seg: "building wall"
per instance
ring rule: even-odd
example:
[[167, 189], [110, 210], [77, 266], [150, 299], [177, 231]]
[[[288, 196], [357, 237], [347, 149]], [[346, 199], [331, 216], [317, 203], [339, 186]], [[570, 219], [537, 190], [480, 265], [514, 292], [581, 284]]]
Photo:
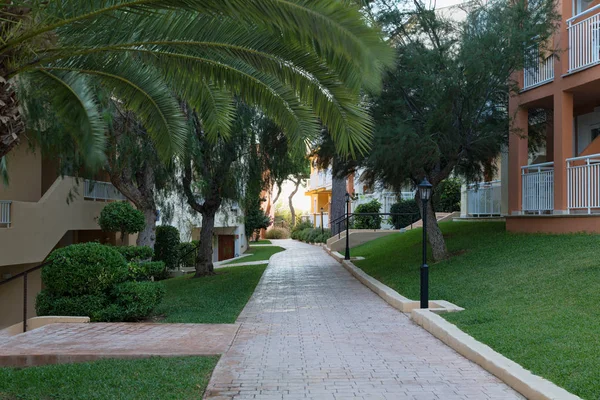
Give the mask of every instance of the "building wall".
[[29, 202], [37, 202], [40, 198], [42, 194], [42, 188], [41, 157], [39, 153], [34, 152], [25, 140], [21, 144], [7, 155], [7, 167], [9, 175], [9, 185], [7, 186], [0, 182], [0, 200], [22, 201]]
[[[23, 290], [24, 284], [23, 278], [18, 278], [13, 281], [0, 286], [0, 325], [0, 330], [7, 327], [22, 321], [23, 317]], [[28, 274], [28, 291], [27, 302], [28, 318], [36, 316], [35, 309], [35, 300], [37, 295], [42, 288], [41, 271], [38, 270]], [[13, 276], [39, 264], [35, 263], [33, 264], [26, 264], [6, 266], [0, 266], [0, 278]]]

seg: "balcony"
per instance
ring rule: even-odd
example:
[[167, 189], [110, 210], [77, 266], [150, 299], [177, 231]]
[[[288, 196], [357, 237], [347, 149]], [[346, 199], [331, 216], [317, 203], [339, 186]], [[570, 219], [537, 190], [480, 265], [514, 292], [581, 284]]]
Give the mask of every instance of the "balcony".
[[89, 180], [85, 180], [84, 185], [84, 197], [86, 200], [105, 201], [121, 201], [126, 200], [126, 197], [119, 191], [109, 182], [105, 182]]
[[9, 228], [11, 224], [11, 209], [12, 201], [0, 200], [0, 228]]
[[532, 214], [543, 214], [552, 213], [554, 206], [554, 162], [548, 162], [546, 163], [534, 164], [521, 167], [522, 171], [522, 212]]
[[467, 186], [467, 208], [466, 215], [473, 217], [488, 217], [501, 215], [501, 181], [492, 181], [481, 183], [471, 184]]
[[579, 70], [587, 68], [600, 63], [600, 5], [596, 5], [567, 20], [567, 26], [569, 38], [569, 73], [575, 72]]
[[569, 213], [573, 214], [578, 213], [582, 213], [591, 214], [600, 212], [600, 154], [595, 154], [587, 156], [577, 157], [567, 159], [567, 202]]
[[541, 54], [538, 47], [529, 48], [525, 55], [526, 59], [526, 66], [524, 69], [524, 79], [523, 90], [529, 89], [554, 81], [554, 59], [551, 55], [546, 57]]
[[311, 173], [309, 185], [310, 189], [313, 190], [321, 188], [330, 188], [332, 184], [332, 176], [331, 169], [327, 169], [326, 171], [320, 170], [315, 170]]

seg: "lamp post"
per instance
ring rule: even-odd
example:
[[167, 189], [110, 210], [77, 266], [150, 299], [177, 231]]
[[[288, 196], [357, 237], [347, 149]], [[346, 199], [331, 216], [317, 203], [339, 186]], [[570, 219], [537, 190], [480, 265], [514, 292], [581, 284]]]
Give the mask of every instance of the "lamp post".
[[324, 229], [323, 225], [324, 219], [323, 220], [324, 214], [323, 216], [324, 208], [322, 207], [320, 208], [321, 218], [321, 232], [324, 233]]
[[422, 242], [423, 260], [420, 272], [420, 308], [424, 309], [428, 308], [429, 275], [428, 273], [427, 256], [427, 204], [431, 197], [432, 190], [432, 186], [425, 177], [422, 182], [418, 186], [419, 193], [422, 203], [423, 237]]
[[346, 260], [350, 260], [349, 236], [349, 211], [350, 195], [348, 192], [345, 194], [346, 206], [346, 242], [345, 255], [344, 259]]

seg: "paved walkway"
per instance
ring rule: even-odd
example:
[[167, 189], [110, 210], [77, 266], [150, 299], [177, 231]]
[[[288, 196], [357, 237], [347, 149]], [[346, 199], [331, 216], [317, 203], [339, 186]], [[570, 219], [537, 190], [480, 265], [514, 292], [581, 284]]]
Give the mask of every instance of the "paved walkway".
[[206, 397], [210, 399], [395, 399], [437, 399], [444, 400], [467, 399], [523, 399], [517, 393], [475, 364], [467, 360], [416, 325], [405, 315], [394, 309], [361, 284], [319, 247], [287, 240], [272, 242], [289, 250], [274, 255], [253, 296], [238, 319], [241, 326], [231, 347], [221, 358], [207, 389]]
[[144, 323], [58, 323], [45, 326], [20, 335], [2, 338], [0, 342], [0, 366], [27, 366], [57, 363], [89, 361], [107, 357], [130, 358], [140, 358], [154, 355], [159, 356], [208, 355], [222, 354], [228, 349], [239, 327], [237, 324], [166, 324]]

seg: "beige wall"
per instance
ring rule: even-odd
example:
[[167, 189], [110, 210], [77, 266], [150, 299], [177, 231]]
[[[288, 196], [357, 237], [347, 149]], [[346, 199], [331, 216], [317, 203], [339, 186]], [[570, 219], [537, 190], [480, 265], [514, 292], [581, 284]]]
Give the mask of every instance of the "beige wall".
[[[23, 278], [18, 278], [13, 281], [0, 286], [0, 329], [1, 329], [22, 321], [23, 311]], [[35, 309], [35, 299], [42, 287], [41, 278], [41, 271], [38, 270], [28, 274], [28, 318], [36, 316]], [[13, 276], [36, 265], [36, 264], [30, 264], [6, 266], [0, 267], [0, 279], [8, 273]]]
[[0, 200], [24, 201], [35, 202], [39, 200], [41, 196], [42, 181], [41, 166], [41, 157], [39, 152], [34, 153], [25, 141], [7, 155], [7, 166], [9, 174], [9, 185], [7, 186], [0, 182]]

